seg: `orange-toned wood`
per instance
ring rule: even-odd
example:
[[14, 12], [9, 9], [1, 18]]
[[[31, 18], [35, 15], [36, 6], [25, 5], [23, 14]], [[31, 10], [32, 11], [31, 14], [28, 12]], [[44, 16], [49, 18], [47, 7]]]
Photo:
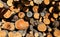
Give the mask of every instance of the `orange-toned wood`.
[[22, 30], [27, 29], [28, 29], [29, 25], [30, 24], [22, 19], [20, 19], [16, 21], [15, 24], [16, 29]]
[[24, 18], [25, 15], [24, 12], [19, 12], [18, 15], [19, 18]]
[[49, 11], [51, 14], [54, 7], [50, 7], [49, 10]]
[[34, 13], [34, 17], [35, 19], [39, 19], [39, 13]]
[[50, 20], [47, 18], [46, 18], [42, 21], [46, 24], [50, 24]]
[[58, 14], [54, 13], [53, 12], [53, 17], [56, 18], [58, 18]]
[[5, 22], [2, 27], [3, 28], [9, 30], [14, 30], [15, 28], [14, 24], [13, 24], [9, 22]]
[[58, 37], [56, 36], [60, 36], [60, 30], [59, 29], [55, 29], [54, 34], [53, 32], [54, 36]]
[[45, 32], [47, 28], [45, 24], [44, 23], [40, 23], [42, 24], [39, 24], [37, 28], [38, 30], [43, 32], [44, 30]]
[[49, 5], [50, 4], [50, 0], [44, 0], [44, 4]]
[[38, 12], [38, 8], [40, 7], [37, 6], [33, 6], [32, 10], [35, 12]]

